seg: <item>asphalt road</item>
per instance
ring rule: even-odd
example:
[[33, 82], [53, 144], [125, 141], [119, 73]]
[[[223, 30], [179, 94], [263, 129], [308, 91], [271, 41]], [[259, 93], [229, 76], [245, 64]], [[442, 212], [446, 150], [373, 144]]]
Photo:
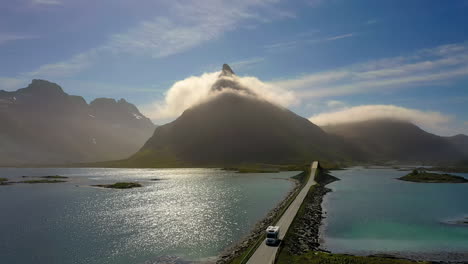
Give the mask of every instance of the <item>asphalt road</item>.
[[[318, 161], [314, 161], [311, 166], [311, 175], [307, 183], [300, 192], [277, 223], [275, 225], [280, 227], [280, 238], [282, 241], [286, 233], [293, 221], [309, 190], [311, 186], [316, 184], [314, 179], [318, 165]], [[247, 262], [247, 264], [271, 264], [275, 262], [276, 255], [279, 248], [277, 245], [277, 247], [267, 246], [264, 241], [257, 249]]]

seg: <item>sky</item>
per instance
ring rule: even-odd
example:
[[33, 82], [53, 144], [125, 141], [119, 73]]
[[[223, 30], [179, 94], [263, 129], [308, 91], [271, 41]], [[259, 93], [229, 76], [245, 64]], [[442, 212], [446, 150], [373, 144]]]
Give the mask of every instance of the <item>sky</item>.
[[432, 133], [448, 136], [460, 133], [468, 134], [468, 0], [394, 0], [390, 1], [360, 0], [300, 0], [290, 1], [272, 0], [204, 1], [112, 0], [11, 0], [0, 3], [0, 89], [11, 91], [25, 87], [34, 79], [44, 79], [60, 84], [67, 93], [82, 96], [89, 102], [98, 97], [124, 98], [136, 105], [157, 124], [163, 124], [174, 119], [204, 95], [207, 86], [213, 82], [223, 63], [228, 63], [245, 84], [252, 85], [269, 96], [271, 100], [320, 125], [384, 117], [393, 117], [411, 121]]

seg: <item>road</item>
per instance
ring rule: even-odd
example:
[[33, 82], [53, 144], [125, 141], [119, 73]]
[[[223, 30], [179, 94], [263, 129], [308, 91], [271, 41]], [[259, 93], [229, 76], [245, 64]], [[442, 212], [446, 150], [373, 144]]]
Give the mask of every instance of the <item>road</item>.
[[[318, 161], [314, 161], [311, 166], [311, 174], [307, 183], [293, 201], [280, 219], [275, 225], [280, 227], [280, 238], [282, 241], [286, 233], [292, 223], [310, 188], [312, 186], [316, 184], [314, 179], [318, 165]], [[274, 247], [268, 246], [263, 242], [257, 249], [247, 262], [247, 264], [271, 264], [275, 262], [276, 255], [279, 247]]]

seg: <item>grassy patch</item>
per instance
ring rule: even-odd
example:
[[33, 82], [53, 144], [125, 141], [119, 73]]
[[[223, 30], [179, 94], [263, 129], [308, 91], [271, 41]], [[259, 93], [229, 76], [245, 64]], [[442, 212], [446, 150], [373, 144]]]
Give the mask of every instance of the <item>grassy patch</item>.
[[375, 257], [355, 256], [339, 254], [331, 254], [323, 252], [311, 251], [307, 253], [300, 255], [293, 255], [281, 254], [278, 259], [276, 263], [281, 264], [335, 264], [403, 264], [426, 263], [430, 262], [415, 262], [410, 260], [390, 258], [380, 257]]
[[449, 174], [445, 174], [431, 173], [425, 171], [413, 170], [412, 172], [402, 177], [398, 178], [399, 179], [405, 181], [428, 183], [467, 183], [468, 181], [468, 180], [463, 177]]
[[9, 185], [8, 180], [7, 178], [0, 178], [0, 185]]
[[40, 179], [42, 180], [28, 180], [20, 182], [21, 183], [35, 184], [44, 183], [60, 183], [65, 182], [67, 181], [59, 180], [51, 180], [43, 179], [45, 180]]
[[133, 188], [142, 187], [142, 185], [138, 183], [132, 182], [118, 182], [114, 184], [95, 185], [92, 186], [94, 186], [106, 188], [123, 189], [128, 189]]

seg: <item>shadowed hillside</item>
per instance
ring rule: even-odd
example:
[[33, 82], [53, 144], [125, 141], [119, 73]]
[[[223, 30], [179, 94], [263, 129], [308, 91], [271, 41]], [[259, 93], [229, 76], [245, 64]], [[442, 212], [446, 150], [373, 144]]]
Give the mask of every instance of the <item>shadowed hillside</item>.
[[125, 158], [137, 151], [150, 136], [154, 129], [152, 122], [141, 114], [136, 107], [123, 99], [119, 100], [100, 98], [88, 105], [82, 97], [68, 95], [57, 84], [41, 80], [33, 80], [29, 87], [10, 92], [0, 91], [0, 156], [0, 165], [33, 165], [97, 161]]
[[343, 124], [324, 126], [323, 128], [326, 132], [340, 136], [351, 142], [358, 148], [365, 152], [369, 161], [391, 160], [413, 162], [428, 162], [433, 163], [455, 161], [463, 158], [463, 154], [461, 150], [445, 138], [427, 132], [421, 129], [412, 123], [401, 121], [385, 119], [375, 120]]
[[229, 66], [225, 65], [219, 79], [213, 86], [212, 92], [216, 94], [208, 101], [187, 110], [176, 120], [168, 124], [158, 127], [153, 135], [139, 152], [132, 156], [129, 160], [118, 162], [118, 166], [156, 167], [175, 166], [225, 166], [258, 163], [291, 164], [306, 163], [313, 159], [343, 160], [352, 158], [351, 151], [341, 139], [327, 134], [320, 128], [306, 119], [299, 116], [288, 110], [261, 99], [249, 91], [247, 87], [241, 87], [232, 77], [233, 73]]
[[464, 153], [465, 157], [467, 157], [468, 159], [468, 136], [461, 134], [458, 135], [450, 137], [446, 137], [447, 140], [454, 146], [462, 152]]

